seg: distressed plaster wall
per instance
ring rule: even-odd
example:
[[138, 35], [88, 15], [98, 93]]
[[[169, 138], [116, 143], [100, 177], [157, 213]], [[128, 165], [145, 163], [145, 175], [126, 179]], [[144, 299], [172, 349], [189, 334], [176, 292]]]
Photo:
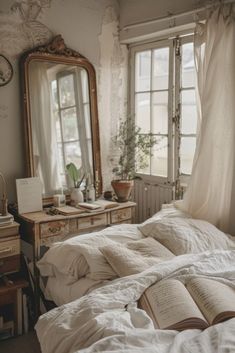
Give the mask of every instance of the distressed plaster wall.
[[116, 128], [119, 116], [123, 114], [123, 109], [126, 103], [126, 54], [124, 49], [120, 47], [118, 35], [118, 22], [119, 8], [117, 0], [39, 0], [35, 1], [27, 0], [1, 0], [0, 9], [0, 52], [8, 57], [13, 65], [14, 73], [12, 81], [7, 85], [0, 88], [0, 170], [6, 176], [9, 197], [9, 201], [15, 201], [15, 178], [25, 177], [25, 165], [24, 142], [22, 118], [20, 112], [19, 81], [19, 75], [18, 62], [19, 56], [23, 51], [46, 41], [53, 35], [61, 33], [67, 45], [76, 50], [89, 59], [95, 67], [97, 76], [99, 101], [98, 105], [100, 120], [100, 132], [101, 144], [104, 188], [108, 188], [111, 177], [109, 163], [112, 153], [110, 141], [111, 131]]

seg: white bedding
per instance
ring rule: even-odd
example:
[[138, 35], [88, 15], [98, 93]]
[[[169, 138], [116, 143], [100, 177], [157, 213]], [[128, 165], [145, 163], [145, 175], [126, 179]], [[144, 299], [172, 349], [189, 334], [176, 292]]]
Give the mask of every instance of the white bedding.
[[54, 302], [58, 306], [68, 303], [80, 298], [91, 291], [102, 286], [106, 283], [110, 283], [110, 281], [97, 281], [84, 277], [80, 279], [74, 283], [68, 284], [65, 279], [57, 276], [58, 277], [48, 277], [48, 279], [44, 293], [45, 298]]
[[235, 352], [235, 319], [213, 326], [202, 332], [198, 330], [186, 330], [182, 332], [163, 330], [154, 330], [151, 319], [141, 310], [136, 308], [135, 303], [147, 287], [159, 280], [166, 277], [176, 278], [183, 281], [197, 275], [211, 277], [226, 283], [235, 289], [235, 251], [225, 250], [216, 250], [198, 254], [191, 254], [178, 256], [168, 261], [160, 263], [141, 273], [115, 280], [110, 284], [95, 290], [80, 299], [55, 309], [41, 316], [36, 326], [37, 333], [43, 353], [70, 353], [81, 352], [85, 353], [100, 352], [122, 352], [135, 353], [140, 352], [179, 353], [213, 353], [217, 352], [230, 353]]

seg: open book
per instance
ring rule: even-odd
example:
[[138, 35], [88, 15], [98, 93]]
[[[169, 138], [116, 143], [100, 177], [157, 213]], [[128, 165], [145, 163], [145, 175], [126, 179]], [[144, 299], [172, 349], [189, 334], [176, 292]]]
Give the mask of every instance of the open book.
[[155, 328], [166, 329], [173, 329], [181, 331], [187, 329], [204, 329], [211, 325], [221, 322], [230, 318], [235, 317], [235, 290], [232, 288], [220, 282], [205, 278], [197, 278], [189, 280], [185, 285], [176, 279], [167, 279], [156, 283], [147, 289], [139, 300], [139, 306], [147, 312], [153, 321]]

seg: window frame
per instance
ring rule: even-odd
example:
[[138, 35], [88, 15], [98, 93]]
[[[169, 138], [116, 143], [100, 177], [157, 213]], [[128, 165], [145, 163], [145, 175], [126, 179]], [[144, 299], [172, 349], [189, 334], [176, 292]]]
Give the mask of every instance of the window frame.
[[[147, 182], [153, 182], [161, 184], [169, 184], [173, 186], [178, 182], [187, 184], [189, 180], [190, 175], [180, 173], [180, 149], [181, 127], [181, 109], [182, 105], [181, 98], [181, 55], [182, 45], [186, 43], [193, 42], [193, 35], [191, 30], [189, 33], [184, 33], [183, 35], [160, 39], [149, 43], [135, 43], [130, 46], [129, 61], [129, 79], [130, 77], [129, 94], [130, 101], [129, 108], [129, 116], [135, 120], [135, 57], [138, 52], [157, 49], [160, 48], [169, 47], [169, 70], [168, 93], [168, 146], [167, 150], [168, 162], [167, 160], [168, 171], [166, 177], [155, 175], [136, 173], [136, 174]], [[153, 91], [151, 86], [150, 89], [150, 101], [150, 110], [152, 106], [151, 96]], [[152, 59], [151, 61], [151, 74], [152, 72]]]

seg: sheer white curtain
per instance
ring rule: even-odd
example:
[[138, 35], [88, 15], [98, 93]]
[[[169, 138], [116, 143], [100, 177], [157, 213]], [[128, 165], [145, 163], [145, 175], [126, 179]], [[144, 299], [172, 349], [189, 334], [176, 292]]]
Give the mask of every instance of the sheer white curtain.
[[230, 4], [218, 8], [211, 14], [205, 24], [198, 24], [195, 33], [195, 56], [198, 86], [197, 98], [198, 112], [198, 132], [197, 143], [191, 179], [182, 204], [183, 208], [191, 213], [193, 217], [207, 220], [223, 230], [233, 232], [230, 226], [231, 222], [231, 209], [235, 207], [232, 201], [232, 194], [235, 187], [235, 86], [235, 6]]
[[50, 88], [47, 73], [47, 63], [39, 62], [35, 61], [30, 63], [30, 80], [29, 85], [32, 128], [33, 148], [34, 163], [37, 176], [39, 176], [42, 182], [44, 194], [53, 194], [62, 187], [61, 183], [57, 160], [58, 160], [58, 153], [57, 149], [55, 123], [51, 109]]

